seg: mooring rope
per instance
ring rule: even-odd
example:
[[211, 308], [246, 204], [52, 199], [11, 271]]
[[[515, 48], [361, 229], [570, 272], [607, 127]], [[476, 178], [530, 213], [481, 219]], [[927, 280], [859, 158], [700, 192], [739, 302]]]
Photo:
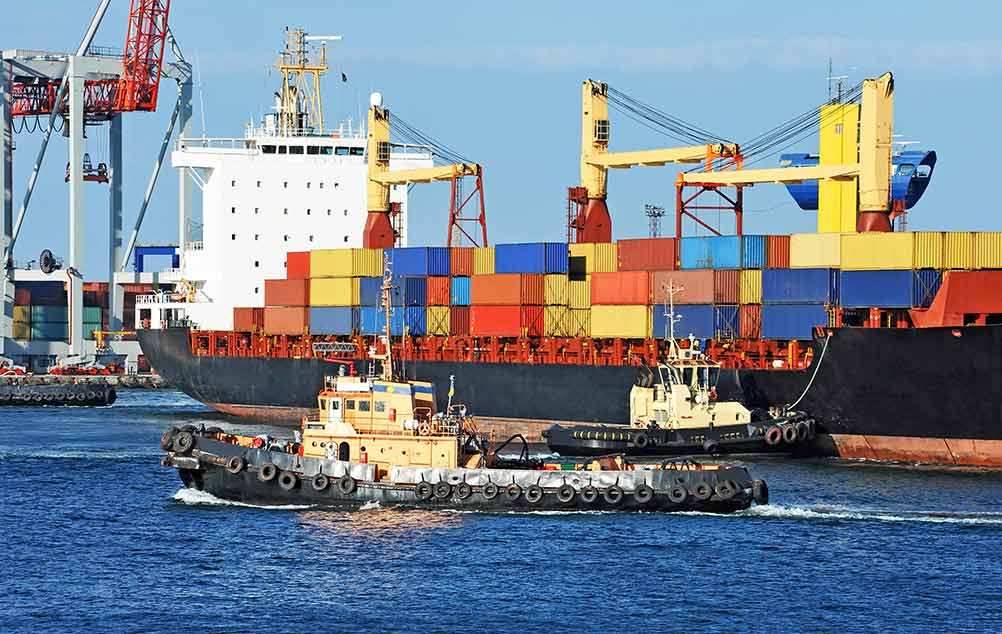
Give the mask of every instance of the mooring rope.
[[787, 406], [786, 409], [790, 409], [796, 407], [806, 395], [810, 389], [817, 375], [819, 369], [824, 358], [832, 334], [829, 332], [826, 337], [822, 351], [815, 366], [812, 376], [800, 397], [793, 403]]

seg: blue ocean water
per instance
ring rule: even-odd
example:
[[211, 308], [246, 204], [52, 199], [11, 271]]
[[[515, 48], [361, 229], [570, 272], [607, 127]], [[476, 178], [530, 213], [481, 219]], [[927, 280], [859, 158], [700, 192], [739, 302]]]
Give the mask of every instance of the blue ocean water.
[[206, 422], [229, 428], [233, 423], [176, 392], [125, 391], [113, 407], [98, 409], [0, 409], [0, 533], [3, 539], [3, 581], [0, 591], [1, 632], [578, 632], [1002, 632], [1002, 474], [865, 465], [823, 460], [756, 459], [745, 463], [771, 486], [772, 504], [732, 516], [580, 513], [527, 515], [405, 511], [376, 508], [347, 514], [305, 507], [263, 508], [231, 504], [182, 487], [174, 471], [159, 466], [158, 438], [168, 425]]

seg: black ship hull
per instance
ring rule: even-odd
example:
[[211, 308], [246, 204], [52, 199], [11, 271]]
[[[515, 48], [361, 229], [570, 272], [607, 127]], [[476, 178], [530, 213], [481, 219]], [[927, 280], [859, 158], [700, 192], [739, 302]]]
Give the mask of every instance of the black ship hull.
[[[793, 404], [816, 420], [818, 433], [812, 451], [850, 458], [1002, 467], [1002, 326], [973, 326], [961, 328], [893, 329], [835, 329], [829, 340], [815, 340], [814, 363], [805, 370], [734, 369], [722, 371], [716, 388], [720, 399], [743, 401], [750, 408]], [[442, 401], [451, 375], [456, 381], [456, 400], [467, 404], [500, 435], [522, 431], [535, 440], [552, 423], [628, 423], [628, 393], [642, 367], [406, 361], [406, 375], [436, 382]], [[152, 366], [174, 386], [219, 411], [239, 416], [298, 424], [299, 417], [313, 409], [325, 375], [337, 374], [338, 366], [322, 360], [193, 355], [186, 329], [140, 330], [139, 343]], [[366, 372], [368, 360], [355, 360], [356, 370]]]

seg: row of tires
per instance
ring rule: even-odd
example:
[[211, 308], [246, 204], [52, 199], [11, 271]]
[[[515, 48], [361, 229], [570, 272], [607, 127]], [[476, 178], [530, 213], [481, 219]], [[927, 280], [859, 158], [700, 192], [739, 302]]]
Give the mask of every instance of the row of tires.
[[793, 445], [805, 442], [813, 437], [814, 433], [814, 421], [809, 419], [788, 422], [769, 426], [763, 433], [766, 444], [770, 446], [777, 446], [783, 443], [789, 445]]
[[0, 392], [0, 406], [7, 405], [13, 406], [28, 405], [111, 405], [117, 398], [114, 390], [109, 388], [104, 390], [54, 391], [6, 391]]

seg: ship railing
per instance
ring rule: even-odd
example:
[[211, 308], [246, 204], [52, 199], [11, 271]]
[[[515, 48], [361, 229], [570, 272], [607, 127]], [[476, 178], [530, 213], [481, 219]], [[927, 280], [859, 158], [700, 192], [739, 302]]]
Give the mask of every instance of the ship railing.
[[204, 249], [204, 245], [203, 241], [189, 241], [185, 246], [186, 250], [199, 251]]
[[323, 356], [327, 354], [351, 354], [355, 353], [357, 348], [355, 344], [350, 342], [340, 342], [314, 341], [312, 345], [313, 354], [317, 356]]
[[246, 150], [256, 150], [257, 146], [257, 141], [253, 139], [232, 137], [184, 137], [175, 140], [175, 150], [182, 150], [190, 148], [215, 149]]

